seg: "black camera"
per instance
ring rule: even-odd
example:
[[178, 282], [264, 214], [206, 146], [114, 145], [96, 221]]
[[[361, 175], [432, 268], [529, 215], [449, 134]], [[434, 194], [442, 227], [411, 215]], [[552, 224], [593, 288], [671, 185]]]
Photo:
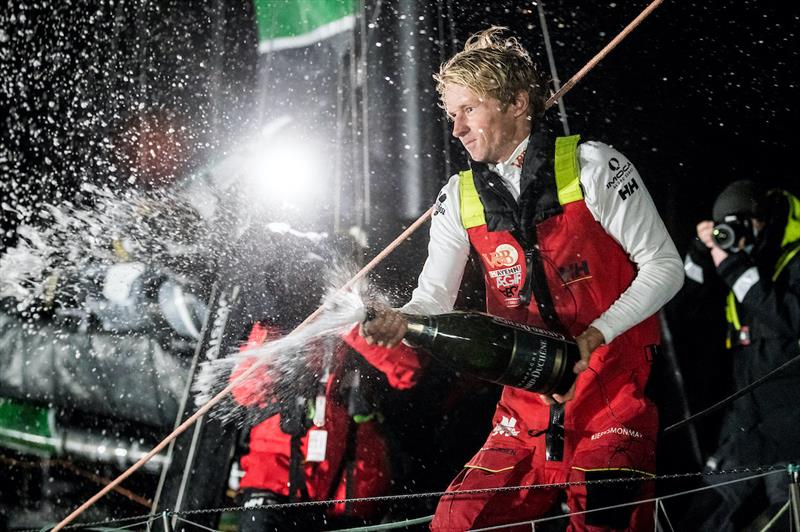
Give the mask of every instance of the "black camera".
[[735, 249], [742, 238], [744, 238], [746, 244], [751, 243], [754, 239], [754, 234], [752, 224], [750, 218], [737, 215], [727, 215], [722, 222], [717, 222], [713, 228], [712, 237], [717, 246], [724, 250]]

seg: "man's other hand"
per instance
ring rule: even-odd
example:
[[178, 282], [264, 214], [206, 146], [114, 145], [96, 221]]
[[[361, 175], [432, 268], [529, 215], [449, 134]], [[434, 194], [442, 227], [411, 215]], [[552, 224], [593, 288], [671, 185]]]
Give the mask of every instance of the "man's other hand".
[[404, 337], [407, 331], [407, 321], [401, 313], [395, 310], [388, 308], [374, 308], [375, 318], [365, 322], [360, 325], [359, 332], [365, 339], [368, 344], [383, 346], [389, 348], [395, 347]]
[[[591, 326], [575, 338], [580, 353], [581, 359], [574, 364], [573, 370], [576, 374], [585, 371], [589, 366], [589, 362], [593, 351], [605, 343], [604, 335], [596, 328]], [[575, 382], [565, 394], [553, 394], [552, 398], [555, 402], [564, 403], [570, 400], [574, 397], [575, 389]]]

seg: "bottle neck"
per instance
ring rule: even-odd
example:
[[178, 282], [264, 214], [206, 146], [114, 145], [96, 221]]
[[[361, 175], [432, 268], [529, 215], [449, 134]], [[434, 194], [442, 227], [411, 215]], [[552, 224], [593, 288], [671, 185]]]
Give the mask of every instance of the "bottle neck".
[[438, 331], [436, 326], [430, 316], [410, 314], [403, 314], [407, 322], [407, 330], [404, 337], [407, 342], [413, 346], [418, 347], [430, 346], [435, 338]]

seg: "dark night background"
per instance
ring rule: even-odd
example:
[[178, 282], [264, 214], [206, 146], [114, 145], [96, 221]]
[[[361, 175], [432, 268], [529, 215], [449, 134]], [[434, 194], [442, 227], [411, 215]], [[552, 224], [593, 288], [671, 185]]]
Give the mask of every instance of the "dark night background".
[[[258, 53], [253, 6], [246, 0], [71, 1], [7, 2], [0, 10], [0, 212], [3, 249], [17, 242], [16, 226], [37, 221], [40, 205], [71, 200], [83, 182], [102, 184], [119, 191], [134, 186], [150, 187], [192, 174], [208, 162], [230, 152], [268, 119], [263, 88], [265, 58]], [[634, 161], [681, 253], [693, 236], [696, 223], [709, 217], [715, 195], [730, 181], [747, 178], [800, 193], [794, 163], [800, 144], [795, 128], [800, 116], [798, 97], [800, 2], [680, 2], [667, 0], [564, 98], [571, 133], [612, 144]], [[442, 61], [460, 49], [468, 35], [492, 24], [508, 26], [548, 70], [536, 4], [510, 0], [456, 1], [366, 0], [367, 117], [371, 204], [366, 231], [370, 239], [369, 259], [431, 204], [440, 185], [466, 162], [463, 150], [451, 137], [443, 113], [437, 108], [432, 74]], [[646, 6], [644, 2], [589, 2], [549, 0], [544, 6], [559, 78], [564, 83]], [[667, 309], [687, 384], [697, 390], [693, 411], [706, 405], [724, 372], [707, 351], [716, 320], [706, 316], [691, 318], [674, 304]], [[375, 271], [375, 278], [401, 301], [408, 297], [424, 258], [427, 230], [421, 230]], [[666, 467], [692, 468], [691, 459], [677, 459]], [[348, 213], [345, 221], [365, 220], [365, 213]], [[364, 179], [356, 177], [344, 189], [356, 188]], [[146, 141], [157, 146], [155, 152], [142, 148]], [[334, 231], [332, 222], [313, 228]], [[439, 489], [423, 482], [416, 489]], [[668, 418], [681, 415], [666, 408]]]
[[[185, 175], [233, 145], [258, 123], [258, 58], [252, 6], [247, 2], [9, 2], [0, 19], [1, 115], [5, 123], [0, 139], [3, 201], [10, 205], [29, 205], [45, 199], [67, 197], [81, 180], [114, 181], [122, 187], [130, 173], [144, 173], [131, 134], [151, 122], [169, 121], [180, 148], [161, 157], [159, 175]], [[790, 128], [797, 120], [798, 8], [790, 3], [744, 2], [714, 5], [688, 2], [665, 2], [564, 98], [571, 131], [615, 145], [636, 163], [680, 248], [691, 235], [694, 223], [706, 216], [714, 196], [729, 180], [745, 178], [791, 188], [794, 183], [790, 161], [799, 140]], [[431, 136], [423, 170], [428, 190], [435, 191], [446, 178], [441, 146], [443, 115], [436, 110], [430, 73], [473, 32], [491, 24], [508, 25], [548, 68], [535, 4], [524, 2], [393, 2], [367, 3], [367, 12], [376, 24], [369, 32], [369, 42], [384, 41], [382, 48], [368, 47], [371, 121], [389, 131], [396, 126], [391, 105], [403, 77], [388, 86], [379, 76], [386, 71], [403, 76], [405, 53], [397, 52], [397, 26], [405, 10], [424, 15], [428, 31], [419, 50], [418, 82], [421, 135]], [[558, 74], [563, 83], [642, 10], [644, 3], [588, 3], [560, 1], [545, 4]], [[386, 231], [395, 233], [405, 215], [384, 198], [403, 188], [403, 171], [372, 177], [372, 195], [389, 220]], [[373, 156], [403, 157], [399, 139], [371, 136]], [[450, 141], [450, 171], [464, 166], [463, 149]], [[15, 217], [3, 210], [4, 228], [13, 226]]]

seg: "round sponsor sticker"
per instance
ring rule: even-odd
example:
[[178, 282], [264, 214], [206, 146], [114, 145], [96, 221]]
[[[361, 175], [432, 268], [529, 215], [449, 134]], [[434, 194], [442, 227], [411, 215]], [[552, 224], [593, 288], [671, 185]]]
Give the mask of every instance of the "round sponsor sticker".
[[500, 244], [495, 251], [494, 261], [497, 266], [504, 267], [508, 267], [517, 263], [518, 257], [518, 252], [511, 244]]

